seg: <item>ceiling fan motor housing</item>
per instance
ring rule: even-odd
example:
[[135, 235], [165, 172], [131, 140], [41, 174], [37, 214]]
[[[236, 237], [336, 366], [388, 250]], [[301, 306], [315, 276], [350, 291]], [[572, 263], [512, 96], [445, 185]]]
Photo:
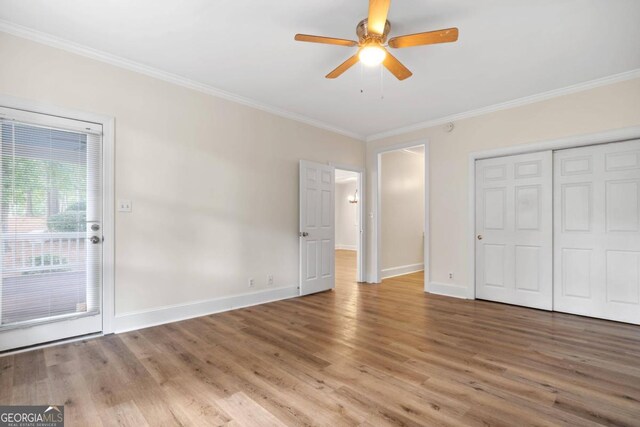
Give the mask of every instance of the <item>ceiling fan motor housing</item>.
[[368, 19], [364, 19], [359, 22], [356, 28], [356, 33], [358, 37], [360, 45], [364, 45], [370, 42], [375, 41], [381, 44], [384, 44], [390, 31], [391, 25], [388, 19], [385, 24], [384, 32], [382, 35], [374, 34], [369, 34], [368, 29]]

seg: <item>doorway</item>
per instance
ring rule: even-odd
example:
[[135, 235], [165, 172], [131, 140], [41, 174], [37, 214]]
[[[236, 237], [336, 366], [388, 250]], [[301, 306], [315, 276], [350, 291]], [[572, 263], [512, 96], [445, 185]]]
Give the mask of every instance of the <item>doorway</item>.
[[[377, 214], [377, 283], [383, 279], [427, 270], [428, 251], [427, 238], [428, 217], [427, 198], [428, 187], [426, 178], [427, 162], [426, 144], [408, 144], [404, 146], [388, 149], [378, 153], [378, 186], [377, 193], [378, 199]], [[425, 289], [429, 275], [425, 274]]]
[[[334, 289], [336, 279], [336, 169], [342, 170], [344, 174], [352, 173], [356, 175], [356, 188], [353, 194], [345, 194], [347, 205], [355, 205], [357, 220], [355, 250], [355, 280], [363, 283], [363, 221], [362, 197], [364, 184], [363, 179], [364, 170], [356, 167], [329, 164], [300, 160], [299, 189], [300, 193], [299, 206], [300, 269], [299, 288], [300, 296]], [[353, 176], [349, 175], [347, 181], [352, 181]], [[353, 249], [352, 242], [347, 249]]]
[[103, 200], [105, 176], [102, 163], [105, 156], [103, 140], [103, 125], [2, 107], [0, 113], [0, 175], [2, 194], [0, 209], [0, 271], [0, 352], [78, 336], [104, 332], [103, 258], [104, 210], [111, 205]]
[[361, 214], [362, 205], [361, 194], [361, 173], [356, 171], [336, 168], [335, 173], [335, 262], [336, 280], [347, 283], [362, 282], [361, 272], [362, 246], [361, 242], [363, 233]]

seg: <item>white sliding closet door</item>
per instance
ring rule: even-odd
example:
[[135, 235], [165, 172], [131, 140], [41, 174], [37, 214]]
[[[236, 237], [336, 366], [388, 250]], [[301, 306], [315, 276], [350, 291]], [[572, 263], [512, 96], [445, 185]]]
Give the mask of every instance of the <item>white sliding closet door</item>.
[[481, 160], [476, 162], [476, 293], [477, 298], [548, 310], [552, 310], [552, 152], [548, 151], [536, 153]]
[[554, 153], [555, 208], [554, 245], [555, 270], [554, 309], [559, 311], [633, 323], [640, 324], [640, 141], [607, 144], [559, 151]]

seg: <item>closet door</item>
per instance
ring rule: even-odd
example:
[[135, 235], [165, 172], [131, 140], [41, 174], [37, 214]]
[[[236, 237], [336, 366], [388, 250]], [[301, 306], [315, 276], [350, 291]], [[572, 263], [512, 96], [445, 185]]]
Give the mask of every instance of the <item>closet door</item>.
[[640, 324], [640, 140], [628, 142], [607, 144], [554, 152], [554, 284], [554, 310], [632, 323]]
[[476, 162], [476, 294], [477, 298], [548, 310], [552, 310], [552, 152], [548, 151], [536, 153], [481, 160]]

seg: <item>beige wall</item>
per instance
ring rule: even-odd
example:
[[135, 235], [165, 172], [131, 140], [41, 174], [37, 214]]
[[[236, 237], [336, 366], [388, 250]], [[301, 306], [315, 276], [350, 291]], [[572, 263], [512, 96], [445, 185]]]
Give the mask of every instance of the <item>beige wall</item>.
[[357, 187], [357, 181], [353, 180], [336, 184], [335, 197], [336, 197], [335, 206], [335, 246], [339, 249], [348, 249], [355, 250], [357, 243], [357, 210], [358, 204], [350, 203], [348, 198], [353, 196]]
[[[119, 314], [249, 292], [247, 278], [255, 277], [257, 290], [266, 289], [266, 276], [273, 273], [276, 287], [296, 285], [298, 278], [298, 158], [363, 166], [364, 145], [356, 140], [43, 45], [0, 33], [0, 50], [6, 60], [0, 67], [0, 94], [116, 117], [116, 197], [133, 200], [133, 212], [116, 214], [116, 310]], [[640, 78], [459, 121], [451, 134], [439, 126], [367, 143], [367, 197], [372, 201], [376, 182], [375, 149], [404, 142], [429, 139], [430, 149], [430, 212], [432, 281], [469, 286], [467, 238], [467, 162], [469, 152], [640, 125]], [[367, 269], [372, 278], [372, 218], [367, 223]]]
[[398, 268], [423, 264], [424, 200], [424, 154], [420, 153], [398, 150], [385, 153], [381, 156], [380, 180], [381, 184], [381, 234], [382, 240], [381, 263], [383, 274], [392, 275], [397, 274]]
[[[364, 166], [364, 144], [356, 140], [57, 49], [0, 33], [0, 50], [4, 59], [0, 68], [0, 94], [12, 96], [115, 117], [116, 151], [115, 170], [116, 198], [132, 199], [133, 213], [116, 213], [116, 315], [170, 305], [177, 305], [266, 289], [268, 274], [274, 275], [274, 288], [298, 285], [298, 159]], [[255, 278], [255, 289], [248, 288], [248, 277]]]
[[[375, 149], [409, 141], [429, 140], [430, 223], [431, 237], [430, 249], [431, 281], [439, 283], [448, 283], [471, 287], [472, 281], [468, 274], [469, 259], [468, 196], [468, 156], [470, 152], [529, 143], [640, 125], [640, 78], [558, 97], [544, 101], [454, 122], [456, 128], [450, 133], [445, 132], [443, 125], [370, 142], [367, 146], [367, 161], [369, 200], [373, 200], [376, 178], [374, 167], [376, 159]], [[368, 259], [369, 277], [373, 277], [372, 248], [372, 227], [370, 218], [368, 226], [369, 255]], [[454, 273], [454, 278], [449, 280], [448, 273]]]

